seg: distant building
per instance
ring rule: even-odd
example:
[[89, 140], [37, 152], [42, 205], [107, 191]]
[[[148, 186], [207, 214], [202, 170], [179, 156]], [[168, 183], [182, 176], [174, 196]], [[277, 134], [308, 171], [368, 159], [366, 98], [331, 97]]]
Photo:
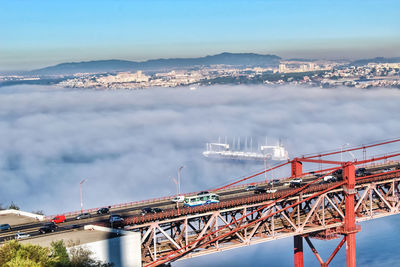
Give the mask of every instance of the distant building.
[[119, 73], [116, 75], [110, 75], [103, 77], [97, 78], [97, 81], [103, 83], [119, 83], [136, 82], [138, 83], [143, 82], [147, 82], [149, 81], [149, 77], [143, 74], [142, 71], [138, 71], [135, 73], [123, 72]]
[[381, 68], [387, 68], [400, 69], [400, 63], [368, 63], [368, 67]]
[[303, 61], [282, 61], [279, 65], [279, 72], [282, 73], [289, 73], [306, 72], [315, 71], [326, 70], [330, 70], [333, 68], [333, 64], [323, 63], [318, 63]]

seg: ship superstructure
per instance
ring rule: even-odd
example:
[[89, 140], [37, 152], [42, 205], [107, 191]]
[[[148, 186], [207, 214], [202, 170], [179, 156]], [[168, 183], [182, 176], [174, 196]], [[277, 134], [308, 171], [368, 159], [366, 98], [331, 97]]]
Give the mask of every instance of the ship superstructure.
[[[231, 160], [248, 161], [246, 160], [255, 161], [284, 161], [289, 159], [288, 152], [280, 141], [277, 145], [262, 145], [257, 147], [256, 151], [253, 151], [252, 144], [252, 138], [250, 143], [250, 147], [247, 146], [247, 138], [243, 150], [240, 149], [240, 139], [238, 139], [238, 142], [233, 141], [232, 146], [229, 144], [225, 141], [225, 143], [218, 142], [214, 143], [206, 143], [206, 151], [203, 152], [203, 155], [208, 158], [223, 159]], [[234, 146], [236, 143], [236, 149]]]

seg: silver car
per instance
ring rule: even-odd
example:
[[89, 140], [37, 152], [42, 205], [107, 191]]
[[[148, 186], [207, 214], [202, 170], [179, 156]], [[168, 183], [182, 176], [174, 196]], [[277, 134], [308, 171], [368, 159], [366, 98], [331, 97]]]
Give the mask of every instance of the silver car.
[[83, 214], [79, 214], [78, 217], [77, 215], [75, 219], [77, 220], [90, 218], [91, 217], [90, 213], [81, 213]]
[[253, 191], [257, 189], [257, 186], [253, 185], [248, 185], [250, 186], [247, 186], [245, 190], [248, 191]]
[[119, 215], [111, 215], [109, 219], [109, 222], [112, 223], [118, 222], [122, 222], [125, 220]]
[[30, 237], [30, 234], [27, 234], [25, 233], [20, 232], [15, 235], [15, 239], [21, 239]]

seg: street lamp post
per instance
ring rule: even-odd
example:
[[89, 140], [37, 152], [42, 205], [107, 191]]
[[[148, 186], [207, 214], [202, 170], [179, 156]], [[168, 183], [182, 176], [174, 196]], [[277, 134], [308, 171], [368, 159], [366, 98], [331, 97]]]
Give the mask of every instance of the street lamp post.
[[[350, 145], [349, 143], [346, 143], [342, 145], [341, 148], [341, 163], [343, 160], [342, 154], [343, 152], [343, 148], [347, 146], [351, 146]], [[353, 160], [355, 160], [355, 156], [351, 151], [347, 151], [351, 156]]]
[[87, 179], [83, 179], [80, 183], [80, 199], [81, 213], [83, 213], [83, 196], [82, 189], [82, 185], [86, 180], [87, 182]]
[[267, 183], [267, 172], [266, 174], [267, 166], [267, 160], [265, 156], [264, 159], [264, 175], [266, 185]]
[[177, 192], [176, 197], [176, 207], [178, 211], [178, 215], [179, 213], [179, 195], [180, 197], [179, 190], [179, 184], [177, 180], [175, 178], [171, 177], [171, 178], [176, 185]]
[[341, 158], [341, 162], [343, 162], [343, 156], [342, 155], [344, 147], [350, 145], [349, 143], [344, 143], [346, 144], [341, 145], [341, 153], [340, 154]]
[[178, 169], [178, 191], [180, 196], [181, 191], [181, 187], [180, 176], [181, 170], [182, 170], [184, 166], [180, 166]]

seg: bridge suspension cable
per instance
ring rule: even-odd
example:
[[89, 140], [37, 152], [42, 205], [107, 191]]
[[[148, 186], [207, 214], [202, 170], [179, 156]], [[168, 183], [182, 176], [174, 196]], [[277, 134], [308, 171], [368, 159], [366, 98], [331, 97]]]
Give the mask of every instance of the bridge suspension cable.
[[359, 145], [355, 147], [346, 149], [337, 150], [332, 152], [322, 153], [315, 153], [307, 155], [300, 157], [302, 159], [308, 159], [320, 157], [328, 156], [342, 153], [355, 151], [380, 146], [398, 142], [400, 142], [400, 138], [396, 138], [394, 139], [390, 139], [378, 142], [379, 143], [372, 143], [368, 145]]

